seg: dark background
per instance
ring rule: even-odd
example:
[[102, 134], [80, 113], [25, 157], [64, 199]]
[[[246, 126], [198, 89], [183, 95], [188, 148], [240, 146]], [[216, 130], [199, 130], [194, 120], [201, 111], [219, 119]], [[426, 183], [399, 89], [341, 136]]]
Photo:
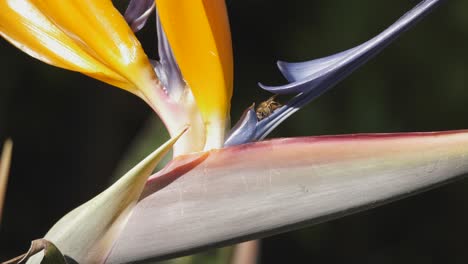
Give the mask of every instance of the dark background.
[[[71, 209], [86, 201], [105, 188], [138, 132], [152, 114], [149, 108], [136, 97], [79, 74], [52, 67], [27, 56], [2, 39], [0, 45], [0, 142], [11, 136], [15, 143], [12, 168], [0, 234], [0, 260], [18, 255], [28, 247], [30, 240], [43, 236], [53, 223]], [[332, 90], [286, 121], [272, 136], [279, 137], [370, 132], [395, 132], [447, 130], [468, 128], [468, 1], [450, 0], [378, 56]], [[443, 187], [375, 209], [297, 231], [268, 238], [262, 241], [262, 263], [468, 263], [468, 180], [462, 180]], [[299, 61], [325, 56], [357, 45], [378, 33], [418, 2], [410, 0], [384, 1], [316, 0], [312, 1], [296, 0], [228, 0], [235, 53], [235, 88], [231, 119], [236, 120], [244, 109], [252, 103], [265, 100], [270, 95], [260, 90], [255, 83], [281, 84], [285, 82], [275, 67], [275, 60]], [[154, 28], [148, 27], [138, 34], [149, 56], [155, 57]]]

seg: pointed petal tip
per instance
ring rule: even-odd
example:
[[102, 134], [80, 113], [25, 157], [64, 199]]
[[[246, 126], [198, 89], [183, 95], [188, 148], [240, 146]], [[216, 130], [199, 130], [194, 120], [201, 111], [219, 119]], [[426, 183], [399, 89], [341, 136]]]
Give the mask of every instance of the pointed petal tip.
[[317, 87], [320, 83], [321, 79], [315, 83], [311, 83], [311, 81], [307, 80], [301, 80], [292, 82], [284, 85], [276, 86], [266, 85], [262, 83], [258, 83], [259, 87], [266, 91], [276, 94], [281, 94], [285, 95], [288, 94], [296, 94], [306, 92], [311, 89], [313, 89], [312, 86]]
[[293, 82], [297, 80], [297, 78], [295, 78], [293, 74], [291, 74], [288, 68], [288, 65], [291, 63], [284, 61], [282, 61], [278, 60], [276, 64], [281, 73], [289, 82]]
[[89, 201], [64, 216], [50, 229], [45, 238], [51, 241], [66, 255], [79, 263], [103, 263], [111, 249], [114, 242], [124, 227], [126, 222], [143, 190], [147, 180], [158, 164], [163, 157], [171, 149], [174, 144], [190, 127], [186, 125], [178, 134], [167, 141], [135, 166], [111, 186]]
[[189, 125], [189, 124], [185, 126], [181, 131], [175, 138], [175, 140], [177, 140], [190, 129], [191, 125]]

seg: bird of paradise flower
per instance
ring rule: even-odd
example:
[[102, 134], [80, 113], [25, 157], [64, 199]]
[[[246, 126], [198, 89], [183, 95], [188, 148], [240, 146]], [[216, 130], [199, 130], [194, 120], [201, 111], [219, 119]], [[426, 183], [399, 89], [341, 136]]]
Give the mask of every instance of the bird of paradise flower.
[[[193, 1], [149, 0], [132, 0], [123, 18], [108, 0], [91, 1], [1, 0], [0, 34], [14, 45], [34, 57], [52, 65], [80, 72], [133, 93], [150, 105], [163, 121], [173, 138], [143, 161], [110, 188], [61, 219], [45, 236], [69, 259], [82, 263], [122, 263], [165, 257], [216, 245], [226, 244], [269, 235], [334, 218], [384, 203], [445, 181], [468, 171], [468, 131], [420, 133], [330, 136], [281, 139], [262, 141], [270, 132], [291, 115], [332, 87], [377, 54], [442, 1], [424, 0], [376, 37], [351, 49], [324, 58], [298, 63], [279, 62], [278, 67], [289, 83], [278, 87], [260, 84], [261, 88], [274, 94], [289, 94], [294, 96], [282, 106], [278, 105], [259, 117], [256, 106], [248, 107], [238, 122], [230, 130], [230, 101], [233, 91], [233, 58], [227, 13], [224, 1], [218, 0]], [[140, 30], [156, 8], [159, 61], [149, 60], [132, 31]], [[163, 170], [149, 177], [158, 160], [174, 145], [174, 160]], [[30, 262], [41, 261], [39, 255]]]

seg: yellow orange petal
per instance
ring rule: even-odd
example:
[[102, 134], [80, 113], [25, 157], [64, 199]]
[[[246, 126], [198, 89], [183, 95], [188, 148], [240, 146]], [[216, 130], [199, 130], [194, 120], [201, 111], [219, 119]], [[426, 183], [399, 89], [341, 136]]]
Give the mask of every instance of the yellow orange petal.
[[225, 124], [228, 118], [233, 86], [233, 64], [231, 40], [228, 17], [224, 0], [155, 0], [162, 24], [183, 76], [193, 92], [196, 101], [207, 127], [207, 140], [217, 140], [224, 136]]
[[80, 72], [95, 78], [135, 93], [139, 93], [147, 80], [156, 78], [149, 62], [140, 44], [125, 21], [109, 0], [63, 0], [59, 1], [45, 0], [0, 0], [0, 34], [10, 42], [30, 55], [47, 63], [63, 68]]

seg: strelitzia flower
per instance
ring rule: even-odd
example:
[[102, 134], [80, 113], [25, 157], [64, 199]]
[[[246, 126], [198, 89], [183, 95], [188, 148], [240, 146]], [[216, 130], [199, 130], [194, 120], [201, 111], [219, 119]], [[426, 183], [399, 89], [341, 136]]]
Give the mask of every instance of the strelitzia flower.
[[[234, 127], [229, 131], [229, 110], [233, 87], [233, 59], [227, 11], [223, 0], [197, 0], [185, 1], [163, 0], [132, 0], [123, 18], [108, 0], [80, 1], [62, 0], [60, 4], [29, 0], [2, 0], [0, 6], [5, 12], [0, 15], [0, 34], [32, 56], [54, 65], [77, 71], [127, 90], [139, 96], [151, 106], [165, 123], [173, 138], [115, 185], [60, 220], [46, 236], [67, 258], [82, 263], [124, 263], [165, 258], [195, 251], [215, 245], [222, 245], [265, 236], [338, 217], [412, 194], [447, 181], [468, 171], [468, 131], [391, 134], [369, 134], [278, 139], [262, 141], [269, 133], [289, 116], [326, 91], [379, 52], [439, 4], [440, 0], [424, 0], [378, 36], [356, 47], [325, 58], [299, 63], [278, 63], [279, 68], [290, 84], [278, 87], [260, 86], [274, 94], [291, 94], [296, 95], [283, 106], [268, 107], [261, 113], [253, 106], [249, 107]], [[152, 11], [156, 9], [159, 61], [148, 60], [132, 32], [142, 29]], [[180, 138], [175, 148], [175, 158], [162, 170], [146, 180], [157, 159]], [[184, 126], [190, 126], [184, 135], [181, 131]], [[31, 261], [40, 262], [40, 256]]]
[[205, 140], [203, 123], [189, 89], [178, 98], [170, 97], [166, 89], [156, 75], [151, 64], [130, 27], [114, 7], [111, 1], [40, 1], [28, 0], [24, 1], [10, 0], [1, 0], [0, 5], [2, 11], [0, 15], [0, 35], [33, 57], [55, 66], [79, 72], [126, 90], [140, 97], [150, 105], [163, 119], [171, 135], [176, 135], [186, 124], [191, 124], [191, 130], [179, 143], [176, 154], [203, 150]]

